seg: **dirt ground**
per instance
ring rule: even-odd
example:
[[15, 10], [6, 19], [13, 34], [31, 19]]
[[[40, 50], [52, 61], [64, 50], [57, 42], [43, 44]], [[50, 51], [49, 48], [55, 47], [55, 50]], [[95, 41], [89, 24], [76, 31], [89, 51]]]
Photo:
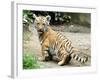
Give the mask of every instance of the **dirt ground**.
[[[92, 34], [88, 33], [78, 33], [66, 32], [62, 32], [63, 34], [64, 35], [72, 41], [72, 45], [77, 48], [82, 52], [90, 57], [91, 57], [91, 49], [90, 51], [91, 47], [91, 40], [90, 35]], [[40, 43], [38, 39], [38, 35], [36, 29], [33, 29], [31, 34], [30, 34], [27, 36], [31, 39], [28, 40], [24, 40], [24, 52], [26, 52], [31, 53], [37, 57], [39, 56], [39, 52], [41, 45], [40, 47]], [[73, 67], [86, 66], [90, 66], [91, 65], [91, 61], [90, 60], [85, 64], [81, 64], [75, 61], [76, 60], [71, 60], [69, 64], [68, 65], [60, 66], [56, 63], [58, 62], [50, 61], [46, 62], [38, 61], [39, 64], [41, 64], [41, 68], [50, 68], [65, 67]]]

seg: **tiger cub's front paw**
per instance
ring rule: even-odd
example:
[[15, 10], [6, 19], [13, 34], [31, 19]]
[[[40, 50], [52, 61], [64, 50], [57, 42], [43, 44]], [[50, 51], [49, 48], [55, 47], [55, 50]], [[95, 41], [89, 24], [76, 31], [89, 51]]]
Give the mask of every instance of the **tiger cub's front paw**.
[[39, 57], [38, 60], [41, 61], [45, 61], [45, 58], [43, 57]]
[[39, 57], [38, 60], [43, 61], [49, 61], [50, 59], [50, 57], [48, 56], [44, 56], [46, 57]]
[[62, 61], [58, 62], [59, 67], [60, 66], [63, 66], [65, 64], [63, 63], [65, 62]]

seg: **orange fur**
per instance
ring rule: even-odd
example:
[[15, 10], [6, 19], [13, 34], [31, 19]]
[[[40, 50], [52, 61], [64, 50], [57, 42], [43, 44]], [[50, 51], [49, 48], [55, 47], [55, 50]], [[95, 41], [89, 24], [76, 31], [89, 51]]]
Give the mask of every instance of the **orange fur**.
[[50, 60], [56, 58], [58, 62], [58, 65], [62, 65], [66, 64], [70, 61], [70, 57], [74, 58], [79, 61], [83, 63], [84, 62], [88, 60], [85, 58], [80, 58], [79, 55], [75, 54], [78, 52], [78, 49], [76, 49], [73, 47], [72, 46], [71, 41], [64, 37], [62, 34], [51, 29], [50, 25], [49, 27], [50, 16], [45, 16], [47, 17], [42, 16], [36, 17], [38, 16], [34, 15], [35, 19], [34, 24], [36, 28], [39, 35], [39, 37], [41, 44], [41, 51], [42, 49], [41, 53], [41, 57], [40, 60], [45, 61]]

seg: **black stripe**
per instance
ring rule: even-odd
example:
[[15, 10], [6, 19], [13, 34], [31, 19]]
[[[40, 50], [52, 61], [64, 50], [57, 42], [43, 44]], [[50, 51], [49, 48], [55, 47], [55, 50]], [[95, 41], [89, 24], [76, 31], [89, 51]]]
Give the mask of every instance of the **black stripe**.
[[62, 33], [58, 32], [56, 38], [57, 41], [58, 39], [61, 34]]
[[69, 44], [68, 40], [64, 45], [64, 46], [66, 49], [68, 44]]
[[60, 39], [58, 38], [62, 36], [59, 35], [62, 35], [58, 32], [56, 37], [56, 41], [55, 45], [56, 49], [59, 43], [58, 40]]
[[[62, 44], [61, 41], [63, 41], [62, 38], [61, 38], [57, 40], [57, 45], [56, 46], [57, 48], [60, 48]], [[62, 37], [62, 36], [61, 36]]]
[[64, 53], [62, 51], [61, 53], [61, 59], [65, 58], [64, 57]]
[[75, 58], [76, 54], [73, 54], [73, 58]]
[[69, 39], [63, 39], [63, 44], [65, 44], [68, 40]]
[[60, 41], [62, 42], [58, 42], [60, 43], [59, 46], [60, 46], [59, 49], [65, 44], [62, 44], [66, 41], [64, 41], [65, 39], [64, 38]]
[[73, 47], [71, 46], [69, 53], [72, 54], [73, 51]]
[[64, 36], [60, 35], [59, 35], [57, 39], [58, 42], [60, 42], [62, 38], [60, 38]]
[[60, 58], [61, 54], [62, 49], [60, 48], [58, 52], [58, 55]]
[[78, 60], [79, 56], [78, 58], [78, 54], [76, 60]]
[[85, 62], [89, 61], [88, 60], [88, 57], [87, 56]]
[[63, 43], [62, 42], [64, 39], [62, 35], [58, 41], [59, 43]]
[[81, 58], [80, 57], [79, 62], [81, 62]]
[[67, 40], [63, 37], [61, 42], [62, 44], [63, 46], [64, 44]]
[[58, 34], [56, 40], [59, 41], [59, 40], [62, 36], [60, 32], [59, 35]]
[[69, 44], [67, 46], [67, 50], [70, 54], [71, 45], [70, 41]]

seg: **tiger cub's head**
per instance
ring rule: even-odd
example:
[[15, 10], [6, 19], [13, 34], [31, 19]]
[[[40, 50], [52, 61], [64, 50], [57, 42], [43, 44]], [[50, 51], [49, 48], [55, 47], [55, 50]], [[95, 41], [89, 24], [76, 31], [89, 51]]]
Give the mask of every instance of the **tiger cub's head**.
[[33, 18], [35, 18], [34, 23], [34, 25], [38, 32], [39, 33], [41, 34], [47, 31], [48, 31], [48, 26], [50, 22], [51, 18], [49, 15], [45, 17], [46, 16], [37, 16], [34, 14], [33, 13]]

